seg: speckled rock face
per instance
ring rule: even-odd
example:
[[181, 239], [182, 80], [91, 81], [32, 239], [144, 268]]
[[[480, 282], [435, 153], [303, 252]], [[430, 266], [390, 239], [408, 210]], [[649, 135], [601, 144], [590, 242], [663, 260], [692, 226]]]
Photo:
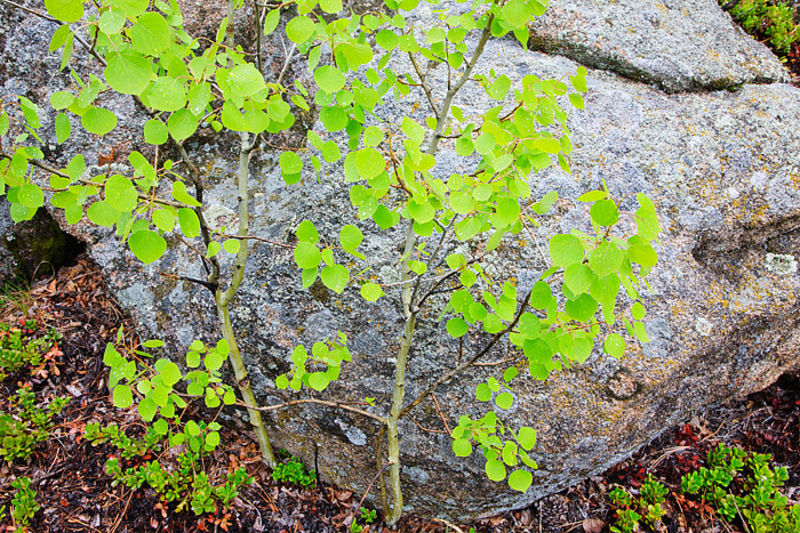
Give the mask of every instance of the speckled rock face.
[[654, 84], [670, 92], [720, 89], [748, 83], [765, 83], [789, 80], [785, 70], [767, 48], [744, 33], [719, 6], [716, 0], [551, 0], [547, 13], [532, 24], [531, 46], [548, 52], [562, 54], [588, 66], [606, 69], [636, 80]]
[[[556, 189], [562, 198], [539, 237], [585, 225], [589, 213], [573, 199], [606, 181], [615, 197], [643, 191], [655, 200], [664, 230], [658, 250], [660, 261], [650, 277], [646, 325], [651, 341], [616, 360], [595, 354], [587, 363], [552, 376], [547, 382], [517, 381], [514, 404], [505, 417], [510, 424], [526, 424], [540, 430], [535, 456], [540, 466], [529, 493], [521, 495], [486, 479], [480, 458], [455, 459], [447, 435], [425, 432], [409, 419], [401, 422], [404, 485], [409, 510], [454, 519], [468, 519], [525, 504], [602, 470], [636, 450], [671, 425], [684, 422], [705, 406], [764, 387], [796, 360], [800, 345], [797, 259], [800, 254], [800, 130], [800, 90], [784, 84], [744, 84], [735, 91], [703, 91], [675, 94], [609, 71], [590, 68], [585, 111], [570, 112], [569, 126], [575, 146], [572, 176], [553, 168], [529, 179], [535, 196]], [[354, 286], [337, 295], [318, 285], [304, 292], [290, 251], [258, 244], [253, 251], [233, 315], [255, 389], [263, 403], [285, 400], [271, 380], [289, 369], [291, 351], [299, 342], [308, 345], [340, 330], [348, 334], [353, 358], [325, 397], [352, 400], [376, 397], [375, 413], [385, 414], [402, 323], [396, 291], [378, 303], [364, 303]], [[210, 296], [193, 285], [163, 277], [162, 272], [200, 278], [202, 269], [186, 255], [172, 251], [152, 266], [142, 267], [109, 236], [94, 232], [92, 251], [120, 302], [138, 319], [144, 331], [167, 340], [174, 347], [185, 347], [196, 335], [209, 340], [217, 337]], [[292, 229], [305, 217], [315, 221], [323, 239], [334, 240], [342, 225], [355, 221], [340, 164], [323, 167], [322, 180], [286, 188], [276, 167], [277, 153], [258, 153], [251, 167], [251, 231], [262, 238], [293, 243]], [[375, 475], [375, 423], [334, 410], [306, 406], [268, 418], [274, 440], [318, 469], [325, 478], [361, 492]], [[458, 358], [459, 343], [449, 340], [436, 303], [421, 318], [408, 373], [407, 396], [412, 398]], [[226, 139], [203, 138], [187, 146], [216, 185], [207, 196], [207, 219], [230, 228], [235, 222], [234, 159]], [[525, 51], [511, 40], [489, 41], [480, 72], [492, 69], [517, 81], [526, 74], [559, 78], [574, 72], [580, 64], [564, 56]], [[503, 252], [489, 259], [493, 274], [513, 277], [522, 293], [545, 267], [531, 242], [511, 240]], [[376, 277], [392, 282], [403, 230], [382, 234], [371, 224], [359, 224], [366, 237], [361, 246]], [[483, 373], [442, 386], [435, 395], [450, 428], [462, 413], [481, 414], [484, 407], [473, 400], [475, 387]], [[424, 95], [413, 93], [401, 101], [387, 104], [380, 113], [390, 121], [409, 114], [422, 119]], [[452, 146], [444, 142], [434, 172], [438, 177], [471, 170], [475, 162], [456, 158]], [[468, 115], [478, 115], [491, 105], [479, 87], [467, 84], [455, 103]], [[421, 427], [439, 429], [443, 423], [434, 403], [424, 403], [412, 413]], [[703, 79], [704, 71], [678, 48], [670, 52], [686, 65], [688, 79]], [[617, 45], [651, 47], [653, 35], [634, 25], [629, 31], [637, 38]], [[745, 38], [731, 26], [714, 29], [733, 41]], [[432, 71], [430, 83], [442, 91], [445, 71]], [[466, 338], [462, 350], [469, 354], [486, 339]], [[620, 2], [604, 3], [606, 17], [614, 17]], [[673, 25], [696, 23], [691, 10]], [[707, 10], [720, 18], [716, 4], [708, 3]]]

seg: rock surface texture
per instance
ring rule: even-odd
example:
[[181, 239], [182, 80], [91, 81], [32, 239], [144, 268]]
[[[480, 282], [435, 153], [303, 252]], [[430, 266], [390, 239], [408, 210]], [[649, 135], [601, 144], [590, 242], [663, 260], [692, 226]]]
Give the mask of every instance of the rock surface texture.
[[[779, 82], [788, 79], [775, 58], [733, 26], [714, 1], [600, 1], [553, 0], [549, 15], [534, 25], [534, 42], [563, 55], [526, 51], [510, 39], [488, 42], [479, 71], [492, 69], [517, 81], [526, 74], [558, 78], [573, 73], [581, 63], [590, 67], [585, 111], [570, 112], [569, 126], [575, 146], [572, 176], [554, 168], [530, 178], [536, 196], [555, 189], [563, 199], [541, 236], [587, 224], [586, 208], [571, 200], [606, 181], [615, 197], [644, 192], [656, 201], [663, 229], [658, 264], [651, 275], [646, 324], [651, 342], [617, 360], [595, 355], [585, 364], [553, 375], [547, 382], [518, 381], [507, 423], [532, 426], [539, 431], [534, 485], [524, 496], [486, 479], [478, 454], [464, 461], [452, 456], [449, 436], [424, 432], [407, 418], [401, 425], [405, 491], [409, 510], [454, 519], [467, 519], [522, 505], [600, 471], [632, 453], [670, 425], [683, 423], [704, 406], [765, 387], [796, 360], [800, 341], [800, 278], [796, 263], [800, 248], [800, 90]], [[284, 400], [270, 380], [289, 369], [291, 349], [342, 331], [349, 335], [353, 358], [328, 396], [352, 401], [373, 395], [381, 415], [391, 392], [393, 365], [402, 323], [395, 293], [375, 304], [364, 303], [353, 285], [337, 296], [323, 287], [304, 292], [290, 251], [259, 244], [254, 249], [234, 315], [256, 391], [266, 403]], [[187, 283], [164, 279], [161, 271], [192, 277], [201, 275], [200, 267], [185, 269], [186, 259], [174, 251], [144, 269], [112, 237], [94, 233], [91, 254], [105, 270], [117, 298], [149, 332], [184, 348], [196, 335], [215, 338], [212, 306], [208, 294]], [[274, 440], [319, 469], [325, 479], [363, 491], [375, 474], [374, 446], [377, 428], [374, 422], [325, 408], [304, 407], [269, 418]], [[252, 232], [263, 238], [292, 242], [291, 229], [306, 217], [315, 221], [323, 238], [334, 239], [340, 227], [354, 219], [340, 165], [324, 168], [322, 182], [286, 188], [276, 167], [277, 153], [257, 155], [252, 167]], [[422, 316], [408, 374], [407, 396], [413, 398], [443, 369], [450, 368], [460, 347], [448, 338], [437, 311]], [[207, 218], [230, 227], [235, 220], [234, 159], [224, 159], [219, 141], [207, 138], [188, 146], [219, 185], [208, 194]], [[520, 292], [531, 285], [544, 268], [535, 249], [512, 245], [492, 261], [494, 272], [516, 278]], [[362, 247], [375, 274], [390, 282], [401, 232], [380, 233], [372, 223], [360, 225], [366, 236]], [[486, 377], [476, 375], [442, 386], [436, 393], [443, 415], [452, 425], [462, 413], [480, 414], [482, 407], [474, 399], [474, 385]], [[39, 24], [26, 19], [7, 40], [4, 56], [46, 50], [47, 39], [29, 29]], [[467, 84], [455, 103], [473, 116], [490, 106], [481, 88]], [[384, 116], [423, 115], [423, 96], [414, 94], [383, 109]], [[446, 176], [475, 164], [458, 158], [444, 144], [434, 173]], [[422, 427], [442, 426], [434, 404], [424, 403], [412, 414]], [[8, 93], [34, 73], [24, 66], [14, 78], [0, 80]], [[464, 342], [465, 354], [480, 346], [484, 339], [472, 338]], [[441, 69], [431, 75], [440, 91], [447, 78]], [[84, 150], [90, 163], [98, 148], [88, 142]], [[43, 82], [56, 88], [60, 77]]]

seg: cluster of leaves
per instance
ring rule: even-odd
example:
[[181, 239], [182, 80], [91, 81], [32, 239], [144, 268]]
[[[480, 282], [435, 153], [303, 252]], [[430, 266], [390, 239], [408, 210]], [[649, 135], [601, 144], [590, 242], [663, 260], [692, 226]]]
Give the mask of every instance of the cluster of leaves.
[[765, 37], [776, 52], [783, 56], [790, 52], [792, 45], [800, 39], [800, 26], [794, 22], [794, 8], [790, 2], [769, 0], [737, 0], [733, 2], [719, 0], [721, 4], [730, 5], [729, 12], [737, 23], [749, 33]]
[[[236, 395], [232, 387], [223, 382], [220, 371], [230, 350], [227, 341], [222, 339], [214, 346], [207, 346], [199, 340], [192, 341], [186, 356], [186, 365], [189, 369], [185, 374], [177, 364], [165, 358], [159, 358], [151, 366], [147, 360], [154, 358], [151, 354], [142, 350], [133, 350], [138, 359], [128, 359], [119, 352], [113, 344], [107, 344], [103, 362], [110, 367], [109, 386], [113, 391], [113, 404], [119, 408], [127, 408], [136, 403], [139, 414], [145, 422], [151, 422], [160, 435], [167, 435], [167, 421], [178, 418], [178, 409], [185, 409], [188, 405], [183, 395], [175, 387], [180, 384], [185, 385], [185, 396], [192, 398], [202, 398], [206, 407], [215, 408], [236, 403]], [[145, 348], [153, 349], [162, 347], [164, 343], [159, 340], [148, 340], [141, 344]], [[219, 435], [213, 431], [207, 438], [218, 443]], [[161, 417], [153, 422], [157, 414]], [[122, 333], [120, 329], [118, 340]]]
[[35, 394], [29, 388], [19, 388], [16, 393], [9, 401], [11, 408], [11, 413], [0, 412], [0, 456], [10, 462], [16, 459], [26, 460], [35, 450], [36, 445], [49, 437], [49, 431], [52, 427], [54, 418], [69, 401], [68, 397], [55, 397], [45, 406], [37, 405]]
[[[187, 368], [198, 368], [202, 366], [205, 370], [190, 370], [184, 374], [175, 363], [162, 358], [150, 367], [141, 360], [129, 360], [112, 344], [107, 345], [104, 361], [110, 367], [109, 386], [113, 388], [113, 403], [120, 408], [132, 407], [136, 399], [138, 414], [149, 424], [143, 434], [134, 437], [115, 425], [86, 424], [84, 437], [94, 445], [109, 443], [118, 449], [120, 458], [113, 456], [107, 460], [105, 468], [115, 485], [121, 483], [132, 489], [139, 489], [146, 485], [154, 489], [162, 500], [176, 503], [177, 512], [189, 507], [197, 515], [216, 511], [216, 501], [227, 508], [242, 486], [253, 481], [242, 466], [229, 474], [223, 484], [213, 485], [203, 467], [203, 458], [219, 446], [221, 425], [215, 421], [183, 420], [177, 409], [185, 410], [191, 401], [202, 399], [206, 407], [213, 408], [234, 404], [237, 398], [231, 387], [221, 383], [219, 371], [227, 354], [225, 340], [210, 348], [198, 340], [191, 345], [186, 357]], [[165, 466], [160, 458], [147, 461], [152, 455], [163, 457], [168, 449], [181, 449], [175, 456], [176, 466]], [[154, 349], [164, 345], [159, 341], [145, 341], [142, 347]], [[133, 350], [139, 358], [153, 358], [150, 354], [141, 350]], [[185, 382], [186, 394], [174, 389], [179, 382]]]
[[714, 507], [721, 517], [730, 522], [739, 517], [752, 533], [787, 533], [800, 531], [800, 506], [796, 505], [789, 507], [787, 498], [779, 491], [788, 477], [786, 467], [771, 468], [770, 462], [773, 457], [769, 454], [750, 453], [738, 448], [730, 448], [720, 443], [718, 447], [708, 453], [707, 459], [708, 467], [702, 467], [697, 471], [686, 474], [681, 480], [681, 491], [687, 494], [698, 496]]
[[32, 368], [32, 374], [43, 364], [42, 354], [54, 347], [61, 337], [60, 333], [53, 328], [44, 336], [34, 338], [30, 336], [36, 329], [36, 321], [24, 321], [18, 329], [6, 324], [0, 324], [0, 381], [4, 380], [10, 375], [27, 366]]
[[617, 486], [609, 494], [610, 501], [617, 509], [616, 513], [617, 517], [615, 524], [609, 528], [612, 533], [630, 533], [637, 530], [640, 520], [652, 527], [661, 520], [665, 513], [662, 504], [669, 493], [669, 489], [650, 475], [647, 480], [643, 482], [639, 489], [639, 497], [634, 497], [623, 487]]
[[[15, 491], [12, 497], [10, 515], [12, 519], [13, 523], [16, 527], [15, 531], [22, 532], [27, 531], [31, 520], [41, 507], [36, 501], [36, 494], [35, 490], [31, 488], [31, 481], [29, 477], [22, 476], [14, 480], [11, 484]], [[3, 522], [6, 517], [6, 506], [0, 506], [0, 522]]]
[[286, 462], [277, 464], [273, 470], [272, 475], [273, 479], [280, 482], [289, 483], [305, 487], [312, 485], [316, 482], [317, 475], [315, 470], [308, 470], [301, 460], [294, 456], [287, 458]]
[[[310, 355], [303, 345], [298, 345], [294, 350], [291, 357], [293, 365], [292, 370], [275, 378], [275, 385], [280, 389], [290, 388], [298, 392], [303, 385], [318, 391], [322, 391], [333, 381], [339, 378], [341, 362], [351, 361], [351, 354], [346, 345], [347, 336], [339, 331], [336, 339], [331, 339], [327, 343], [315, 342]], [[308, 365], [326, 369], [311, 372], [307, 372]]]
[[[360, 507], [361, 514], [359, 519], [368, 525], [374, 523], [377, 518], [377, 511], [369, 509], [365, 507]], [[358, 519], [354, 517], [349, 529], [351, 533], [361, 533], [365, 527], [360, 524]]]

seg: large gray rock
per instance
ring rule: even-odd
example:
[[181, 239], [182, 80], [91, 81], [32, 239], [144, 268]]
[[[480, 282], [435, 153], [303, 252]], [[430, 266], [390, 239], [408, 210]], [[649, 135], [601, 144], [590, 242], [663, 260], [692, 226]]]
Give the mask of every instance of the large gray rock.
[[744, 33], [719, 6], [716, 0], [551, 0], [549, 10], [531, 25], [531, 47], [552, 53], [562, 54], [588, 66], [609, 70], [629, 78], [653, 84], [670, 92], [722, 89], [748, 83], [788, 82], [790, 78], [781, 63], [767, 48]]
[[[563, 198], [541, 232], [541, 237], [587, 223], [585, 207], [571, 200], [605, 180], [616, 197], [643, 191], [655, 200], [664, 230], [659, 250], [660, 264], [652, 271], [646, 325], [652, 342], [627, 354], [619, 361], [595, 355], [585, 364], [557, 374], [546, 382], [519, 381], [507, 422], [534, 426], [541, 435], [534, 454], [540, 465], [533, 487], [524, 496], [487, 480], [477, 456], [464, 461], [453, 457], [447, 435], [426, 433], [408, 419], [401, 422], [404, 481], [409, 510], [462, 520], [522, 505], [601, 470], [628, 455], [673, 424], [681, 423], [707, 405], [762, 388], [797, 359], [800, 281], [797, 271], [800, 217], [799, 90], [785, 84], [743, 85], [739, 90], [672, 95], [606, 71], [590, 70], [585, 112], [570, 112], [569, 126], [576, 147], [571, 176], [553, 168], [529, 180], [537, 196], [556, 188]], [[354, 285], [339, 296], [318, 285], [304, 292], [290, 251], [256, 244], [233, 316], [257, 394], [266, 403], [283, 400], [271, 379], [289, 368], [289, 353], [299, 342], [307, 345], [341, 329], [349, 335], [353, 359], [325, 397], [353, 400], [376, 396], [375, 413], [385, 413], [392, 382], [392, 357], [397, 349], [402, 319], [395, 291], [376, 304], [364, 303]], [[160, 276], [164, 272], [199, 278], [201, 267], [183, 252], [171, 252], [154, 265], [142, 267], [111, 236], [93, 232], [91, 254], [104, 269], [118, 300], [137, 318], [144, 331], [168, 340], [171, 346], [186, 346], [196, 335], [211, 340], [216, 334], [210, 297], [196, 286]], [[274, 440], [318, 467], [325, 479], [363, 491], [375, 474], [375, 423], [334, 410], [307, 407], [283, 412], [269, 419]], [[305, 217], [315, 221], [323, 237], [332, 242], [343, 224], [354, 220], [339, 164], [325, 167], [321, 184], [309, 178], [304, 185], [286, 188], [276, 167], [277, 154], [258, 154], [252, 165], [252, 232], [267, 239], [292, 242], [292, 228]], [[437, 308], [422, 316], [408, 374], [407, 396], [412, 398], [454, 361], [459, 347], [447, 338]], [[207, 214], [214, 223], [231, 227], [236, 221], [232, 158], [222, 141], [206, 138], [188, 146], [218, 185], [209, 192]], [[526, 74], [562, 78], [579, 66], [568, 58], [524, 51], [510, 39], [488, 43], [480, 73], [492, 68], [516, 81]], [[544, 267], [531, 245], [513, 241], [489, 265], [494, 274], [516, 278], [520, 292], [530, 286]], [[401, 230], [381, 234], [372, 223], [360, 225], [367, 236], [362, 246], [374, 276], [392, 282]], [[444, 416], [451, 426], [461, 413], [480, 414], [485, 407], [474, 401], [474, 387], [485, 375], [473, 375], [441, 387], [436, 394]], [[423, 112], [424, 95], [414, 94], [381, 110], [386, 119]], [[490, 106], [480, 88], [468, 83], [456, 104], [475, 116]], [[444, 143], [435, 173], [442, 176], [471, 169], [475, 162], [458, 159]], [[440, 416], [428, 402], [412, 413], [422, 427], [441, 428]], [[480, 346], [485, 338], [465, 339], [465, 354]], [[691, 79], [702, 79], [701, 68], [687, 59]], [[430, 74], [439, 91], [446, 79], [442, 70]], [[17, 46], [35, 49], [36, 43], [16, 38]]]

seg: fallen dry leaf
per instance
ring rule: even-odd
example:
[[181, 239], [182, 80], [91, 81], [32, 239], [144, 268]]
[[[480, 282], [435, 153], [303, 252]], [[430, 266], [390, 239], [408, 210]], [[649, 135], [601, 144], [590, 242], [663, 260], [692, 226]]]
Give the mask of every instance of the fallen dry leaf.
[[582, 524], [583, 528], [586, 533], [600, 533], [602, 530], [605, 524], [602, 520], [595, 518], [585, 518]]

